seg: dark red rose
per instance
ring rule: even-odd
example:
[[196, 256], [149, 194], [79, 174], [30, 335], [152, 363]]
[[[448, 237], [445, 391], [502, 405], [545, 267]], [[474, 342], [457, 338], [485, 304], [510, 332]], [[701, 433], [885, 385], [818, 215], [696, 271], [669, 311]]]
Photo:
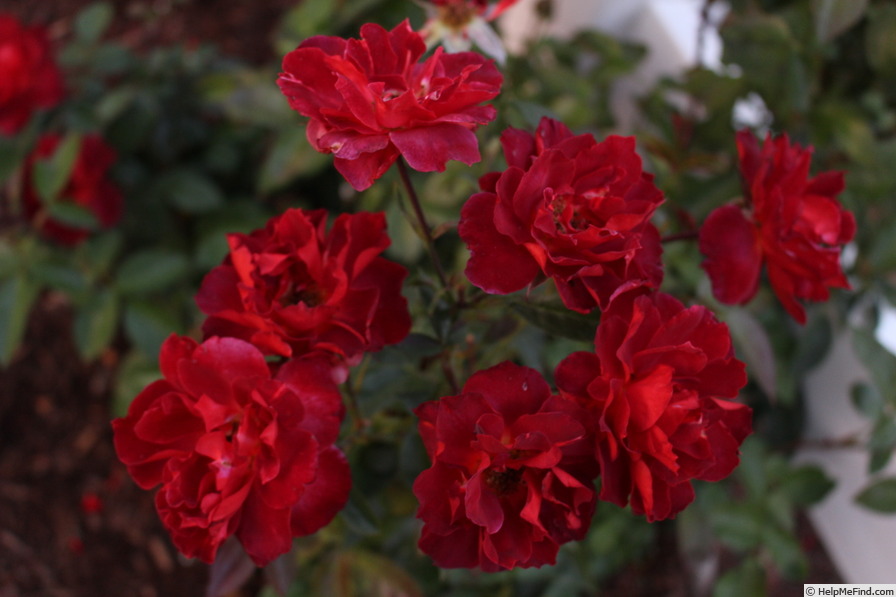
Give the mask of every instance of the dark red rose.
[[561, 395], [574, 400], [589, 410], [595, 434], [596, 455], [601, 467], [601, 499], [625, 506], [630, 500], [632, 511], [654, 521], [674, 516], [695, 498], [691, 479], [715, 481], [726, 477], [739, 462], [739, 446], [751, 430], [751, 411], [747, 406], [731, 401], [746, 382], [744, 365], [734, 357], [728, 329], [704, 306], [685, 307], [673, 297], [659, 292], [616, 303], [603, 315], [595, 338], [596, 353], [575, 352], [559, 364], [555, 376]]
[[415, 410], [420, 420], [419, 430], [433, 465], [414, 482], [414, 492], [420, 502], [417, 516], [425, 521], [419, 545], [441, 568], [480, 567], [485, 572], [553, 564], [560, 544], [585, 537], [595, 505], [593, 445], [582, 423], [582, 411], [575, 403], [552, 395], [547, 383], [536, 371], [507, 362], [472, 375], [459, 395], [425, 403]]
[[706, 257], [703, 266], [710, 278], [714, 296], [725, 304], [743, 304], [752, 299], [758, 288], [761, 267], [765, 264], [772, 288], [789, 314], [800, 323], [806, 323], [805, 310], [798, 300], [827, 301], [830, 287], [850, 288], [840, 264], [841, 247], [853, 238], [857, 226], [853, 215], [841, 207], [835, 197], [844, 189], [843, 172], [824, 172], [812, 178], [808, 177], [812, 150], [790, 143], [786, 134], [773, 139], [769, 134], [761, 147], [753, 134], [745, 130], [736, 135], [745, 194], [744, 206], [728, 205], [718, 208], [709, 215], [700, 231], [700, 250]]
[[443, 171], [448, 160], [459, 160], [469, 165], [480, 160], [480, 155], [474, 129], [493, 120], [496, 113], [493, 107], [478, 105], [499, 95], [502, 77], [493, 64], [482, 56], [472, 52], [445, 54], [439, 49], [424, 61], [418, 62], [426, 50], [425, 42], [405, 21], [389, 32], [375, 24], [365, 24], [361, 30], [361, 40], [316, 35], [285, 56], [278, 84], [294, 110], [311, 119], [306, 130], [309, 141], [320, 152], [334, 154], [336, 167], [356, 190], [367, 189], [401, 155], [413, 169], [420, 171]]
[[574, 136], [564, 124], [544, 118], [534, 135], [515, 129], [507, 129], [501, 137], [508, 168], [503, 173], [491, 173], [480, 180], [481, 192], [469, 198], [462, 210], [459, 232], [472, 253], [465, 272], [472, 283], [489, 293], [504, 294], [520, 290], [543, 274], [553, 278], [564, 303], [570, 309], [585, 313], [597, 306], [605, 310], [614, 296], [630, 288], [640, 286], [657, 287], [662, 280], [661, 251], [658, 231], [649, 221], [655, 209], [663, 202], [662, 193], [652, 184], [652, 176], [644, 172], [632, 137], [611, 136], [599, 143], [590, 134]]
[[[117, 159], [117, 153], [99, 135], [91, 134], [82, 137], [78, 154], [69, 178], [54, 201], [76, 204], [88, 211], [103, 228], [114, 226], [120, 220], [122, 212], [122, 192], [109, 178], [108, 172]], [[59, 221], [50, 216], [47, 206], [39, 195], [34, 182], [34, 161], [51, 158], [59, 146], [62, 137], [49, 133], [40, 138], [36, 148], [26, 161], [24, 172], [23, 198], [25, 214], [45, 236], [65, 245], [79, 244], [91, 234], [90, 230]]]
[[115, 448], [137, 484], [146, 490], [161, 484], [155, 500], [157, 511], [180, 552], [211, 563], [224, 540], [235, 534], [254, 563], [263, 566], [291, 548], [292, 537], [312, 533], [328, 523], [347, 500], [351, 480], [344, 456], [334, 447], [343, 415], [342, 399], [329, 375], [329, 364], [295, 358], [281, 367], [273, 379], [263, 354], [246, 342], [232, 338], [211, 338], [200, 345], [191, 339], [172, 336], [163, 344], [159, 360], [164, 378], [149, 385], [135, 398], [126, 417], [113, 421]]
[[7, 135], [15, 134], [26, 124], [36, 110], [55, 106], [63, 98], [63, 82], [61, 73], [56, 63], [46, 31], [41, 27], [25, 27], [12, 16], [0, 14], [0, 133]]
[[299, 356], [312, 351], [323, 351], [351, 363], [364, 352], [379, 350], [385, 345], [399, 342], [409, 333], [411, 323], [406, 301], [400, 292], [407, 271], [404, 267], [379, 256], [390, 244], [383, 213], [342, 214], [336, 218], [330, 231], [326, 231], [326, 210], [307, 211], [291, 209], [269, 221], [266, 227], [251, 234], [229, 234], [230, 253], [223, 263], [207, 274], [196, 297], [199, 308], [209, 316], [202, 328], [206, 336], [231, 336], [249, 341], [267, 355]]

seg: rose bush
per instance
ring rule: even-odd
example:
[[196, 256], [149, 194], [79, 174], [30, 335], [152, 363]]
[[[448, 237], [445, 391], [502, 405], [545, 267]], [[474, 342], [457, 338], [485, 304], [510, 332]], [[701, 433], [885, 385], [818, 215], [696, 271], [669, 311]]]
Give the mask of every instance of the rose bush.
[[674, 516], [695, 498], [691, 479], [717, 481], [727, 476], [738, 463], [738, 447], [751, 431], [751, 411], [746, 405], [732, 401], [747, 381], [743, 363], [735, 359], [728, 329], [704, 306], [685, 307], [676, 299], [660, 291], [627, 301], [618, 301], [602, 318], [595, 337], [595, 352], [575, 352], [560, 363], [555, 375], [560, 395], [576, 401], [588, 410], [601, 472], [601, 499], [624, 506], [630, 502], [632, 511], [654, 521]]
[[0, 134], [11, 135], [17, 133], [29, 120], [36, 110], [54, 107], [62, 100], [64, 93], [64, 82], [46, 31], [43, 27], [26, 27], [10, 15], [0, 14], [0, 90]]
[[72, 204], [86, 211], [89, 217], [96, 220], [98, 227], [108, 228], [117, 224], [121, 217], [123, 208], [123, 196], [118, 186], [110, 179], [109, 170], [116, 163], [117, 153], [100, 135], [92, 134], [83, 136], [69, 178], [63, 185], [57, 196], [48, 200], [41, 197], [34, 179], [34, 166], [36, 161], [50, 159], [59, 148], [62, 137], [55, 134], [47, 134], [40, 138], [35, 149], [27, 159], [23, 171], [24, 181], [22, 194], [25, 216], [46, 236], [63, 245], [74, 245], [84, 241], [93, 230], [54, 218], [51, 203]]
[[659, 234], [649, 219], [663, 200], [662, 194], [653, 184], [651, 175], [644, 172], [632, 138], [612, 136], [598, 143], [592, 135], [573, 135], [563, 123], [545, 117], [534, 134], [510, 128], [500, 137], [508, 167], [504, 172], [491, 173], [480, 180], [481, 192], [472, 196], [463, 207], [458, 231], [472, 254], [464, 272], [472, 283], [489, 293], [505, 294], [522, 289], [543, 275], [552, 277], [566, 307], [585, 313], [597, 306], [604, 310], [616, 294], [641, 285], [659, 286], [663, 275]]
[[136, 483], [146, 490], [162, 484], [156, 495], [156, 509], [180, 552], [211, 563], [224, 540], [234, 534], [255, 563], [262, 567], [291, 548], [293, 536], [310, 534], [327, 524], [346, 502], [351, 482], [347, 461], [334, 445], [344, 413], [340, 395], [329, 375], [328, 367], [312, 360], [293, 359], [272, 377], [263, 354], [246, 342], [231, 338], [211, 338], [200, 344], [188, 338], [171, 336], [162, 347], [160, 364], [164, 378], [149, 385], [135, 398], [125, 417], [113, 421], [115, 449]]
[[460, 394], [425, 403], [416, 409], [420, 432], [432, 464], [414, 482], [414, 492], [420, 502], [418, 517], [425, 521], [419, 545], [440, 567], [479, 567], [485, 572], [554, 564], [559, 545], [585, 537], [595, 505], [595, 494], [592, 483], [597, 471], [593, 461], [593, 442], [581, 422], [582, 414], [576, 403], [555, 396], [538, 372], [506, 362], [470, 376]]
[[764, 264], [773, 290], [789, 314], [800, 323], [806, 322], [805, 309], [797, 300], [824, 301], [829, 297], [829, 288], [850, 288], [849, 283], [842, 271], [840, 261], [842, 246], [852, 240], [856, 230], [855, 216], [842, 208], [835, 197], [844, 189], [843, 172], [825, 172], [809, 179], [811, 150], [790, 143], [786, 134], [773, 138], [769, 134], [761, 146], [751, 131], [740, 131], [736, 137], [744, 188], [744, 204], [720, 206], [708, 216], [700, 231], [700, 250], [706, 257], [703, 266], [710, 278], [714, 296], [725, 304], [742, 304], [750, 301], [757, 292], [761, 270]]
[[468, 165], [481, 160], [474, 129], [493, 120], [496, 113], [493, 107], [479, 105], [498, 96], [503, 77], [491, 62], [475, 53], [444, 54], [440, 49], [421, 63], [426, 46], [421, 36], [405, 21], [389, 31], [376, 24], [366, 24], [361, 30], [361, 40], [316, 35], [285, 56], [278, 83], [292, 108], [310, 119], [306, 131], [309, 142], [320, 152], [333, 154], [335, 166], [356, 190], [366, 189], [402, 155], [412, 169], [425, 172], [443, 171], [448, 160], [459, 160]]
[[241, 338], [250, 342], [266, 354], [287, 357], [300, 356], [313, 351], [329, 354], [339, 363], [356, 361], [363, 352], [375, 351], [404, 339], [411, 327], [406, 299], [401, 295], [402, 283], [408, 272], [405, 268], [380, 256], [390, 243], [383, 213], [342, 214], [334, 221], [330, 230], [326, 231], [327, 215], [325, 210], [306, 211], [291, 209], [270, 220], [265, 228], [249, 234], [229, 234], [230, 253], [224, 262], [206, 275], [196, 297], [200, 309], [208, 316], [203, 326], [206, 337], [218, 335]]

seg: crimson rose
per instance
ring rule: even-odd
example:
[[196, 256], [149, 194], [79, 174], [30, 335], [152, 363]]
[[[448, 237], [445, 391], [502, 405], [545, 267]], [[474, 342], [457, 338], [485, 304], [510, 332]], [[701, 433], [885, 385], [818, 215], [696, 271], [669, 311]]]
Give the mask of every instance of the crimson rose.
[[508, 168], [502, 173], [491, 173], [480, 180], [481, 192], [469, 198], [462, 210], [459, 232], [472, 253], [465, 272], [472, 283], [489, 293], [504, 294], [520, 290], [543, 274], [552, 277], [567, 308], [586, 313], [597, 306], [605, 310], [614, 296], [634, 286], [658, 287], [662, 279], [661, 250], [658, 231], [649, 221], [655, 209], [663, 202], [662, 194], [654, 185], [650, 174], [643, 172], [633, 138], [612, 136], [598, 143], [591, 134], [574, 136], [563, 123], [544, 118], [534, 135], [510, 128], [501, 137]]
[[[122, 216], [122, 193], [116, 185], [109, 180], [108, 172], [117, 159], [116, 151], [97, 134], [82, 136], [80, 148], [68, 180], [54, 200], [63, 203], [73, 203], [87, 210], [103, 228], [107, 228], [116, 224]], [[52, 157], [59, 146], [62, 137], [54, 134], [47, 134], [40, 138], [35, 149], [26, 161], [24, 172], [23, 200], [25, 214], [45, 236], [65, 245], [74, 245], [89, 237], [90, 230], [54, 219], [47, 206], [38, 193], [33, 180], [35, 161]]]
[[199, 308], [209, 316], [202, 328], [206, 336], [230, 336], [248, 340], [266, 354], [293, 357], [312, 351], [324, 351], [350, 362], [366, 351], [373, 351], [402, 340], [409, 332], [411, 321], [401, 289], [407, 269], [378, 255], [390, 245], [383, 213], [340, 214], [326, 233], [327, 211], [291, 209], [269, 221], [266, 227], [251, 234], [229, 234], [230, 253], [223, 263], [207, 274], [196, 297]]
[[823, 301], [829, 297], [828, 287], [849, 288], [849, 284], [841, 269], [840, 260], [841, 246], [853, 239], [857, 227], [853, 215], [841, 207], [835, 196], [844, 189], [843, 172], [825, 172], [808, 179], [811, 151], [790, 143], [786, 134], [773, 139], [769, 134], [761, 147], [753, 134], [747, 130], [737, 133], [740, 168], [745, 190], [744, 206], [727, 205], [714, 210], [707, 218], [700, 232], [700, 250], [706, 257], [703, 266], [710, 278], [714, 296], [725, 304], [742, 304], [748, 302], [756, 293], [763, 262], [773, 290], [789, 314], [800, 323], [806, 323], [805, 309], [797, 300]]
[[361, 40], [316, 35], [285, 56], [278, 84], [293, 109], [310, 118], [306, 132], [310, 143], [320, 152], [334, 154], [336, 167], [356, 190], [367, 189], [401, 155], [417, 171], [443, 171], [448, 160], [459, 160], [469, 165], [480, 160], [480, 155], [474, 129], [493, 120], [496, 113], [494, 107], [478, 105], [499, 95], [502, 77], [493, 64], [482, 56], [471, 52], [444, 54], [440, 48], [423, 62], [418, 62], [426, 50], [425, 42], [405, 21], [389, 32], [377, 24], [365, 24], [361, 30]]
[[171, 335], [161, 349], [160, 364], [164, 378], [147, 386], [131, 404], [127, 416], [113, 421], [115, 449], [137, 484], [147, 490], [161, 483], [155, 502], [160, 516], [180, 552], [210, 563], [224, 540], [235, 534], [252, 560], [261, 567], [290, 549], [293, 536], [310, 534], [327, 524], [346, 502], [351, 481], [347, 461], [334, 445], [343, 414], [342, 401], [325, 364], [297, 358], [283, 365], [273, 379], [263, 354], [246, 342], [231, 338], [211, 338], [200, 345], [190, 339]]
[[489, 571], [554, 564], [559, 544], [585, 537], [596, 502], [592, 482], [597, 473], [593, 458], [593, 445], [582, 423], [582, 412], [575, 403], [552, 395], [547, 383], [536, 371], [507, 362], [470, 376], [461, 394], [423, 404], [415, 410], [420, 420], [419, 430], [433, 465], [415, 480], [413, 491], [421, 503], [417, 516], [425, 521], [419, 545], [441, 567], [477, 567]]
[[55, 106], [63, 98], [63, 82], [61, 73], [56, 63], [46, 31], [41, 27], [24, 27], [15, 17], [0, 14], [0, 133], [8, 135], [15, 134], [27, 123], [34, 111]]
[[596, 455], [601, 467], [601, 499], [623, 506], [630, 501], [633, 512], [645, 515], [650, 522], [674, 516], [695, 498], [690, 479], [717, 481], [728, 475], [739, 462], [738, 447], [751, 430], [751, 411], [747, 406], [731, 401], [746, 382], [744, 364], [734, 358], [728, 328], [703, 306], [686, 308], [672, 296], [657, 292], [628, 301], [618, 301], [602, 317], [595, 339], [596, 353], [575, 352], [559, 364], [555, 376], [561, 395], [576, 400], [589, 410], [596, 435]]

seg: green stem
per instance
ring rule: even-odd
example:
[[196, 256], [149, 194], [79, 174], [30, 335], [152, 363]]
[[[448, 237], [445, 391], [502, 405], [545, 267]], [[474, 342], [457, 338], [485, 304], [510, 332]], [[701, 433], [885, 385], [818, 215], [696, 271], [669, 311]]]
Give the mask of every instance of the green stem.
[[[436, 251], [431, 229], [427, 222], [421, 205], [419, 199], [410, 179], [408, 170], [403, 158], [399, 157], [397, 161], [399, 173], [415, 213], [421, 232], [423, 239], [437, 275], [442, 286], [446, 291], [450, 290], [447, 278]], [[450, 291], [447, 295], [451, 296]]]

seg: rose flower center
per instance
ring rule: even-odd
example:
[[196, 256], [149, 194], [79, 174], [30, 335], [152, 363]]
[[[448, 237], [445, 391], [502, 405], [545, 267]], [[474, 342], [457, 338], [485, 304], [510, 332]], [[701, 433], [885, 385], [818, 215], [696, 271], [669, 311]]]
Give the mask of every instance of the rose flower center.
[[602, 224], [594, 211], [597, 202], [606, 195], [606, 189], [591, 191], [585, 196], [572, 193], [559, 193], [550, 198], [548, 206], [552, 215], [557, 232], [570, 233], [584, 230], [591, 226]]
[[475, 17], [479, 11], [475, 4], [464, 1], [452, 2], [438, 7], [438, 20], [448, 27], [455, 30], [463, 30]]
[[484, 472], [486, 485], [492, 489], [498, 497], [503, 497], [511, 495], [521, 488], [524, 484], [522, 480], [523, 469], [511, 469], [497, 470], [491, 469]]

